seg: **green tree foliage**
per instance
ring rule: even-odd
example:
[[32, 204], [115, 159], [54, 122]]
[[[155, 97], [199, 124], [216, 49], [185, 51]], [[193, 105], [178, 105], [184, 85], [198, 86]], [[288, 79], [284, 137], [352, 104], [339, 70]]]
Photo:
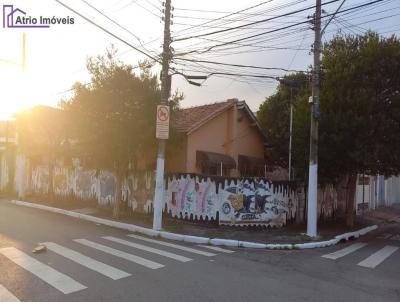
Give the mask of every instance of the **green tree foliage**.
[[[62, 102], [62, 106], [75, 121], [75, 131], [77, 155], [84, 159], [84, 163], [93, 167], [110, 169], [114, 170], [117, 176], [117, 201], [121, 200], [121, 190], [122, 180], [129, 168], [140, 169], [153, 169], [155, 165], [157, 143], [155, 131], [156, 107], [160, 100], [160, 87], [156, 75], [151, 75], [149, 62], [142, 62], [140, 74], [136, 75], [133, 71], [132, 66], [124, 64], [115, 58], [116, 51], [112, 48], [103, 56], [88, 59], [87, 68], [91, 76], [91, 84], [85, 85], [78, 83], [74, 86], [75, 94], [70, 100]], [[172, 113], [176, 111], [183, 96], [176, 92], [170, 103]], [[119, 202], [115, 203], [114, 216], [119, 216]], [[172, 141], [177, 141], [177, 135], [172, 134]]]
[[284, 77], [283, 80], [291, 84], [279, 84], [275, 93], [269, 97], [261, 104], [257, 113], [257, 117], [267, 137], [270, 148], [267, 152], [267, 160], [271, 163], [276, 166], [288, 167], [289, 137], [290, 107], [291, 100], [294, 106], [292, 146], [292, 165], [294, 169], [295, 178], [303, 178], [305, 174], [308, 155], [308, 150], [307, 150], [310, 126], [309, 121], [310, 110], [308, 100], [311, 91], [308, 74], [300, 73], [296, 73]]
[[[334, 183], [346, 179], [348, 188], [347, 201], [348, 224], [353, 225], [354, 197], [357, 174], [362, 173], [393, 175], [400, 173], [400, 137], [398, 133], [400, 126], [400, 41], [396, 36], [384, 38], [373, 32], [369, 32], [362, 36], [338, 36], [324, 45], [322, 64], [322, 82], [320, 104], [321, 113], [319, 135], [319, 177], [321, 182]], [[280, 143], [286, 147], [276, 147], [271, 151], [283, 160], [287, 158], [287, 145], [289, 124], [287, 98], [287, 89], [280, 85], [277, 92], [262, 104], [258, 116], [268, 136], [275, 146]], [[310, 115], [309, 110], [295, 110], [294, 139], [294, 148], [295, 168], [302, 169], [307, 167], [309, 147], [309, 133]], [[295, 103], [306, 105], [304, 95], [296, 95]], [[301, 137], [300, 141], [296, 138], [297, 134]], [[274, 122], [280, 125], [275, 127]], [[311, 95], [309, 90], [306, 94]]]
[[398, 133], [400, 126], [400, 41], [396, 37], [384, 38], [380, 37], [375, 33], [370, 32], [362, 36], [353, 36], [337, 37], [325, 45], [322, 63], [324, 78], [322, 85], [321, 108], [322, 116], [320, 124], [321, 147], [320, 151], [321, 161], [321, 170], [325, 175], [336, 179], [346, 173], [355, 174], [365, 172], [375, 174], [393, 175], [400, 172], [400, 137]]
[[343, 36], [337, 37], [325, 45], [322, 66], [325, 77], [322, 84], [320, 136], [321, 140], [319, 156], [320, 160], [321, 175], [333, 181], [347, 177], [347, 224], [353, 226], [354, 198], [357, 175], [361, 173], [393, 175], [400, 173], [400, 137], [398, 133], [400, 126], [400, 78], [399, 74], [400, 66], [400, 41], [397, 37], [384, 38], [373, 32], [369, 32], [362, 36]]

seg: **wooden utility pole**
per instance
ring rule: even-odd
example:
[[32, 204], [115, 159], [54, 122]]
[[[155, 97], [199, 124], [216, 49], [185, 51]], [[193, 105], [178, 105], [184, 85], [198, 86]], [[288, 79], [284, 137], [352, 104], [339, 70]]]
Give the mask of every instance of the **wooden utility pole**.
[[312, 106], [311, 113], [310, 147], [309, 168], [308, 197], [307, 233], [308, 236], [315, 238], [317, 235], [317, 204], [318, 182], [318, 133], [319, 105], [320, 83], [320, 65], [321, 43], [321, 0], [316, 0], [316, 10], [314, 18], [314, 24], [315, 38], [313, 50], [314, 58], [314, 64], [312, 82], [312, 97], [310, 101]]
[[[167, 105], [170, 96], [171, 82], [171, 78], [169, 75], [169, 66], [172, 54], [170, 48], [171, 37], [170, 35], [171, 13], [171, 0], [166, 0], [165, 3], [164, 30], [164, 37], [162, 59], [161, 84], [161, 105]], [[163, 195], [164, 189], [164, 167], [166, 139], [159, 139], [159, 146], [157, 158], [156, 183], [154, 199], [154, 203], [153, 230], [161, 230], [162, 226]]]

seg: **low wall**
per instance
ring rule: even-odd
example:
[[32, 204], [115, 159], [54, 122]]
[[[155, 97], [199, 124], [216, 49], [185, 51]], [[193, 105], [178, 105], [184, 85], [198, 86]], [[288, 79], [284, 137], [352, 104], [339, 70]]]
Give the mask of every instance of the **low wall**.
[[[218, 220], [220, 224], [241, 226], [248, 225], [263, 225], [280, 227], [295, 219], [298, 223], [304, 221], [306, 210], [305, 194], [302, 186], [296, 187], [287, 182], [274, 182], [259, 178], [237, 178], [207, 177], [190, 174], [167, 175], [165, 182], [164, 201], [164, 210], [177, 219], [188, 219], [200, 221]], [[53, 190], [55, 195], [65, 199], [72, 198], [84, 200], [96, 200], [99, 206], [112, 207], [116, 199], [116, 178], [114, 174], [108, 171], [100, 170], [86, 170], [78, 166], [73, 167], [56, 167], [53, 174]], [[150, 214], [153, 210], [153, 201], [155, 182], [154, 172], [143, 172], [130, 174], [124, 180], [122, 193], [123, 199], [123, 208], [136, 213]], [[16, 168], [14, 182], [16, 190], [21, 199], [28, 194], [46, 195], [49, 191], [49, 167], [44, 165], [31, 167], [28, 160], [23, 156], [17, 156]], [[334, 186], [326, 186], [319, 190], [318, 211], [320, 219], [327, 219], [333, 217], [337, 208], [338, 198]]]
[[296, 213], [296, 191], [287, 183], [274, 183], [264, 179], [258, 179], [250, 178], [244, 179], [236, 178], [204, 177], [192, 175], [173, 175], [168, 178], [165, 194], [165, 202], [167, 207], [167, 211], [174, 217], [183, 218], [190, 218], [196, 220], [200, 220], [217, 219], [217, 214], [219, 219], [219, 224], [238, 225], [257, 225], [282, 226], [286, 224], [286, 221], [294, 218]]

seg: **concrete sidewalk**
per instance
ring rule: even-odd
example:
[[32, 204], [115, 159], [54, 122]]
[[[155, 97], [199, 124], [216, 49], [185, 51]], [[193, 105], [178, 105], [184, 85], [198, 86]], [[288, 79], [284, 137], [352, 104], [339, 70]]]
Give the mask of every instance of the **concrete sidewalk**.
[[[344, 219], [338, 219], [318, 224], [318, 238], [314, 240], [305, 235], [306, 231], [306, 224], [288, 223], [285, 227], [279, 228], [248, 227], [226, 226], [218, 226], [216, 222], [196, 222], [185, 220], [178, 220], [164, 215], [163, 222], [163, 230], [167, 232], [179, 234], [189, 234], [193, 236], [208, 238], [216, 238], [241, 241], [246, 241], [258, 243], [283, 244], [293, 244], [308, 243], [328, 240], [340, 234], [351, 232], [361, 229], [371, 224], [366, 220], [362, 221], [356, 223], [353, 229], [346, 228]], [[35, 203], [47, 206], [58, 208], [109, 220], [118, 221], [111, 218], [111, 213], [95, 207], [89, 204], [84, 204], [77, 202], [46, 202], [35, 200]], [[145, 228], [152, 229], [152, 215], [143, 215], [133, 214], [127, 215], [123, 211], [121, 217], [118, 222], [134, 225]]]
[[381, 207], [374, 210], [369, 211], [364, 214], [364, 217], [360, 216], [357, 217], [358, 222], [363, 220], [363, 219], [367, 222], [373, 223], [375, 224], [396, 223], [400, 223], [400, 203], [396, 203], [391, 206], [387, 207]]

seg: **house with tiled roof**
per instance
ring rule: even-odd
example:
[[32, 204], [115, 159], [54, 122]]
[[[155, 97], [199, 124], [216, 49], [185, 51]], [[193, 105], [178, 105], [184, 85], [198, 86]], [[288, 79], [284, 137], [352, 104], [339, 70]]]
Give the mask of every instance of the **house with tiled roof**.
[[166, 165], [166, 172], [182, 172], [209, 175], [236, 176], [264, 176], [266, 170], [265, 153], [266, 141], [255, 116], [248, 106], [245, 101], [239, 101], [235, 99], [230, 99], [225, 101], [211, 104], [182, 109], [178, 111], [172, 123], [172, 127], [185, 134], [182, 145], [174, 156], [168, 157]]

